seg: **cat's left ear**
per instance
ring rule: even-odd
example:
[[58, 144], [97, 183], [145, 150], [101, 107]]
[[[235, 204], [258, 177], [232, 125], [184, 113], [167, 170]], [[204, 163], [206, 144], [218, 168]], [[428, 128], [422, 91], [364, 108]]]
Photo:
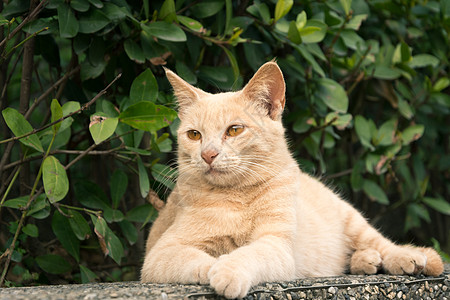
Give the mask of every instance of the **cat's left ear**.
[[279, 67], [275, 62], [271, 61], [266, 63], [258, 69], [258, 70], [252, 78], [244, 88], [243, 92], [250, 100], [259, 102], [267, 111], [269, 116], [274, 120], [281, 120], [281, 115], [285, 105], [285, 83], [283, 75]]
[[179, 109], [184, 109], [182, 108], [191, 104], [200, 98], [208, 95], [208, 93], [189, 84], [176, 74], [170, 70], [166, 68], [164, 68], [167, 78], [172, 86], [179, 105]]

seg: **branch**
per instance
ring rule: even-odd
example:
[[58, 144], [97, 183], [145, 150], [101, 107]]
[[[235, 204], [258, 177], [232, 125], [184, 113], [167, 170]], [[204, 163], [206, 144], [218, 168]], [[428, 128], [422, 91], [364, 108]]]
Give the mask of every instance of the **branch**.
[[23, 27], [35, 18], [47, 3], [47, 0], [42, 0], [39, 4], [20, 24], [5, 38], [0, 42], [0, 50], [4, 45], [4, 44], [17, 34]]
[[26, 134], [19, 136], [14, 137], [1, 141], [0, 140], [0, 144], [6, 143], [12, 141], [18, 140], [31, 135], [42, 131], [68, 118], [85, 110], [89, 107], [97, 100], [106, 93], [107, 90], [120, 78], [122, 74], [120, 72], [120, 74], [116, 76], [112, 82], [87, 103], [85, 104], [79, 109], [57, 120], [38, 129], [34, 129], [30, 132]]
[[47, 98], [49, 94], [70, 77], [76, 73], [80, 70], [80, 66], [77, 66], [77, 67], [73, 69], [69, 72], [67, 73], [57, 81], [49, 88], [38, 98], [36, 99], [28, 110], [24, 115], [25, 119], [28, 119], [31, 114], [34, 110], [41, 102]]

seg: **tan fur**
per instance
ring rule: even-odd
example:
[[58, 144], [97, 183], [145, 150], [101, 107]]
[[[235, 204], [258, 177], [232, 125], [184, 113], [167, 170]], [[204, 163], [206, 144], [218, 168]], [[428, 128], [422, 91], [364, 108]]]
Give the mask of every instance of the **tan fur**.
[[[382, 266], [386, 272], [394, 274], [414, 274], [422, 272], [428, 275], [438, 275], [444, 271], [440, 256], [432, 249], [396, 245], [370, 226], [360, 213], [316, 179], [302, 172], [289, 152], [281, 121], [285, 89], [283, 75], [275, 62], [269, 62], [262, 66], [244, 89], [237, 92], [210, 94], [189, 85], [171, 71], [165, 71], [179, 101], [181, 122], [178, 132], [179, 177], [176, 186], [152, 228], [149, 235], [141, 278], [143, 282], [209, 284], [220, 294], [228, 298], [244, 297], [252, 286], [261, 282], [288, 280], [302, 277], [339, 275], [349, 269], [356, 274], [375, 274]], [[236, 137], [226, 136], [226, 130], [232, 125], [244, 125], [244, 131]], [[190, 130], [197, 130], [202, 136], [200, 140], [191, 140], [186, 133]], [[209, 165], [202, 157], [202, 153], [219, 153]]]

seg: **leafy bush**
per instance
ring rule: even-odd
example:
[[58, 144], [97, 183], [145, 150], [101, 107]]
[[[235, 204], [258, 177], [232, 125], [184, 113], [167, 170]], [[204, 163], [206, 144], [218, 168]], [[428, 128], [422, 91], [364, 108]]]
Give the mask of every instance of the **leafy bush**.
[[173, 187], [176, 173], [174, 148], [177, 122], [173, 98], [161, 65], [171, 68], [187, 81], [211, 92], [239, 89], [263, 62], [276, 58], [285, 75], [287, 86], [287, 106], [284, 119], [293, 151], [303, 169], [321, 177], [340, 189], [345, 197], [369, 216], [378, 227], [398, 240], [434, 245], [448, 252], [450, 248], [449, 113], [450, 106], [449, 69], [450, 6], [447, 1], [348, 0], [332, 1], [218, 1], [175, 1], [73, 0], [13, 1], [0, 2], [0, 77], [2, 118], [0, 122], [0, 219], [1, 283], [8, 286], [49, 283], [138, 279], [147, 225], [156, 217], [159, 197], [164, 198]]

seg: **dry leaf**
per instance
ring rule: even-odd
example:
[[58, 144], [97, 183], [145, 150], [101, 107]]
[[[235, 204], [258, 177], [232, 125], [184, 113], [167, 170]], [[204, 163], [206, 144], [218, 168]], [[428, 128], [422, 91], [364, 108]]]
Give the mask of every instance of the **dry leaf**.
[[167, 64], [166, 59], [173, 53], [169, 52], [165, 52], [164, 54], [159, 57], [154, 57], [150, 59], [150, 62], [154, 65], [156, 66], [161, 65], [165, 65]]
[[147, 201], [158, 211], [160, 211], [165, 206], [165, 202], [161, 200], [157, 194], [152, 190], [150, 190], [147, 196]]
[[102, 122], [108, 118], [101, 116], [97, 116], [95, 115], [91, 117], [91, 122], [90, 120], [89, 128], [94, 125]]

